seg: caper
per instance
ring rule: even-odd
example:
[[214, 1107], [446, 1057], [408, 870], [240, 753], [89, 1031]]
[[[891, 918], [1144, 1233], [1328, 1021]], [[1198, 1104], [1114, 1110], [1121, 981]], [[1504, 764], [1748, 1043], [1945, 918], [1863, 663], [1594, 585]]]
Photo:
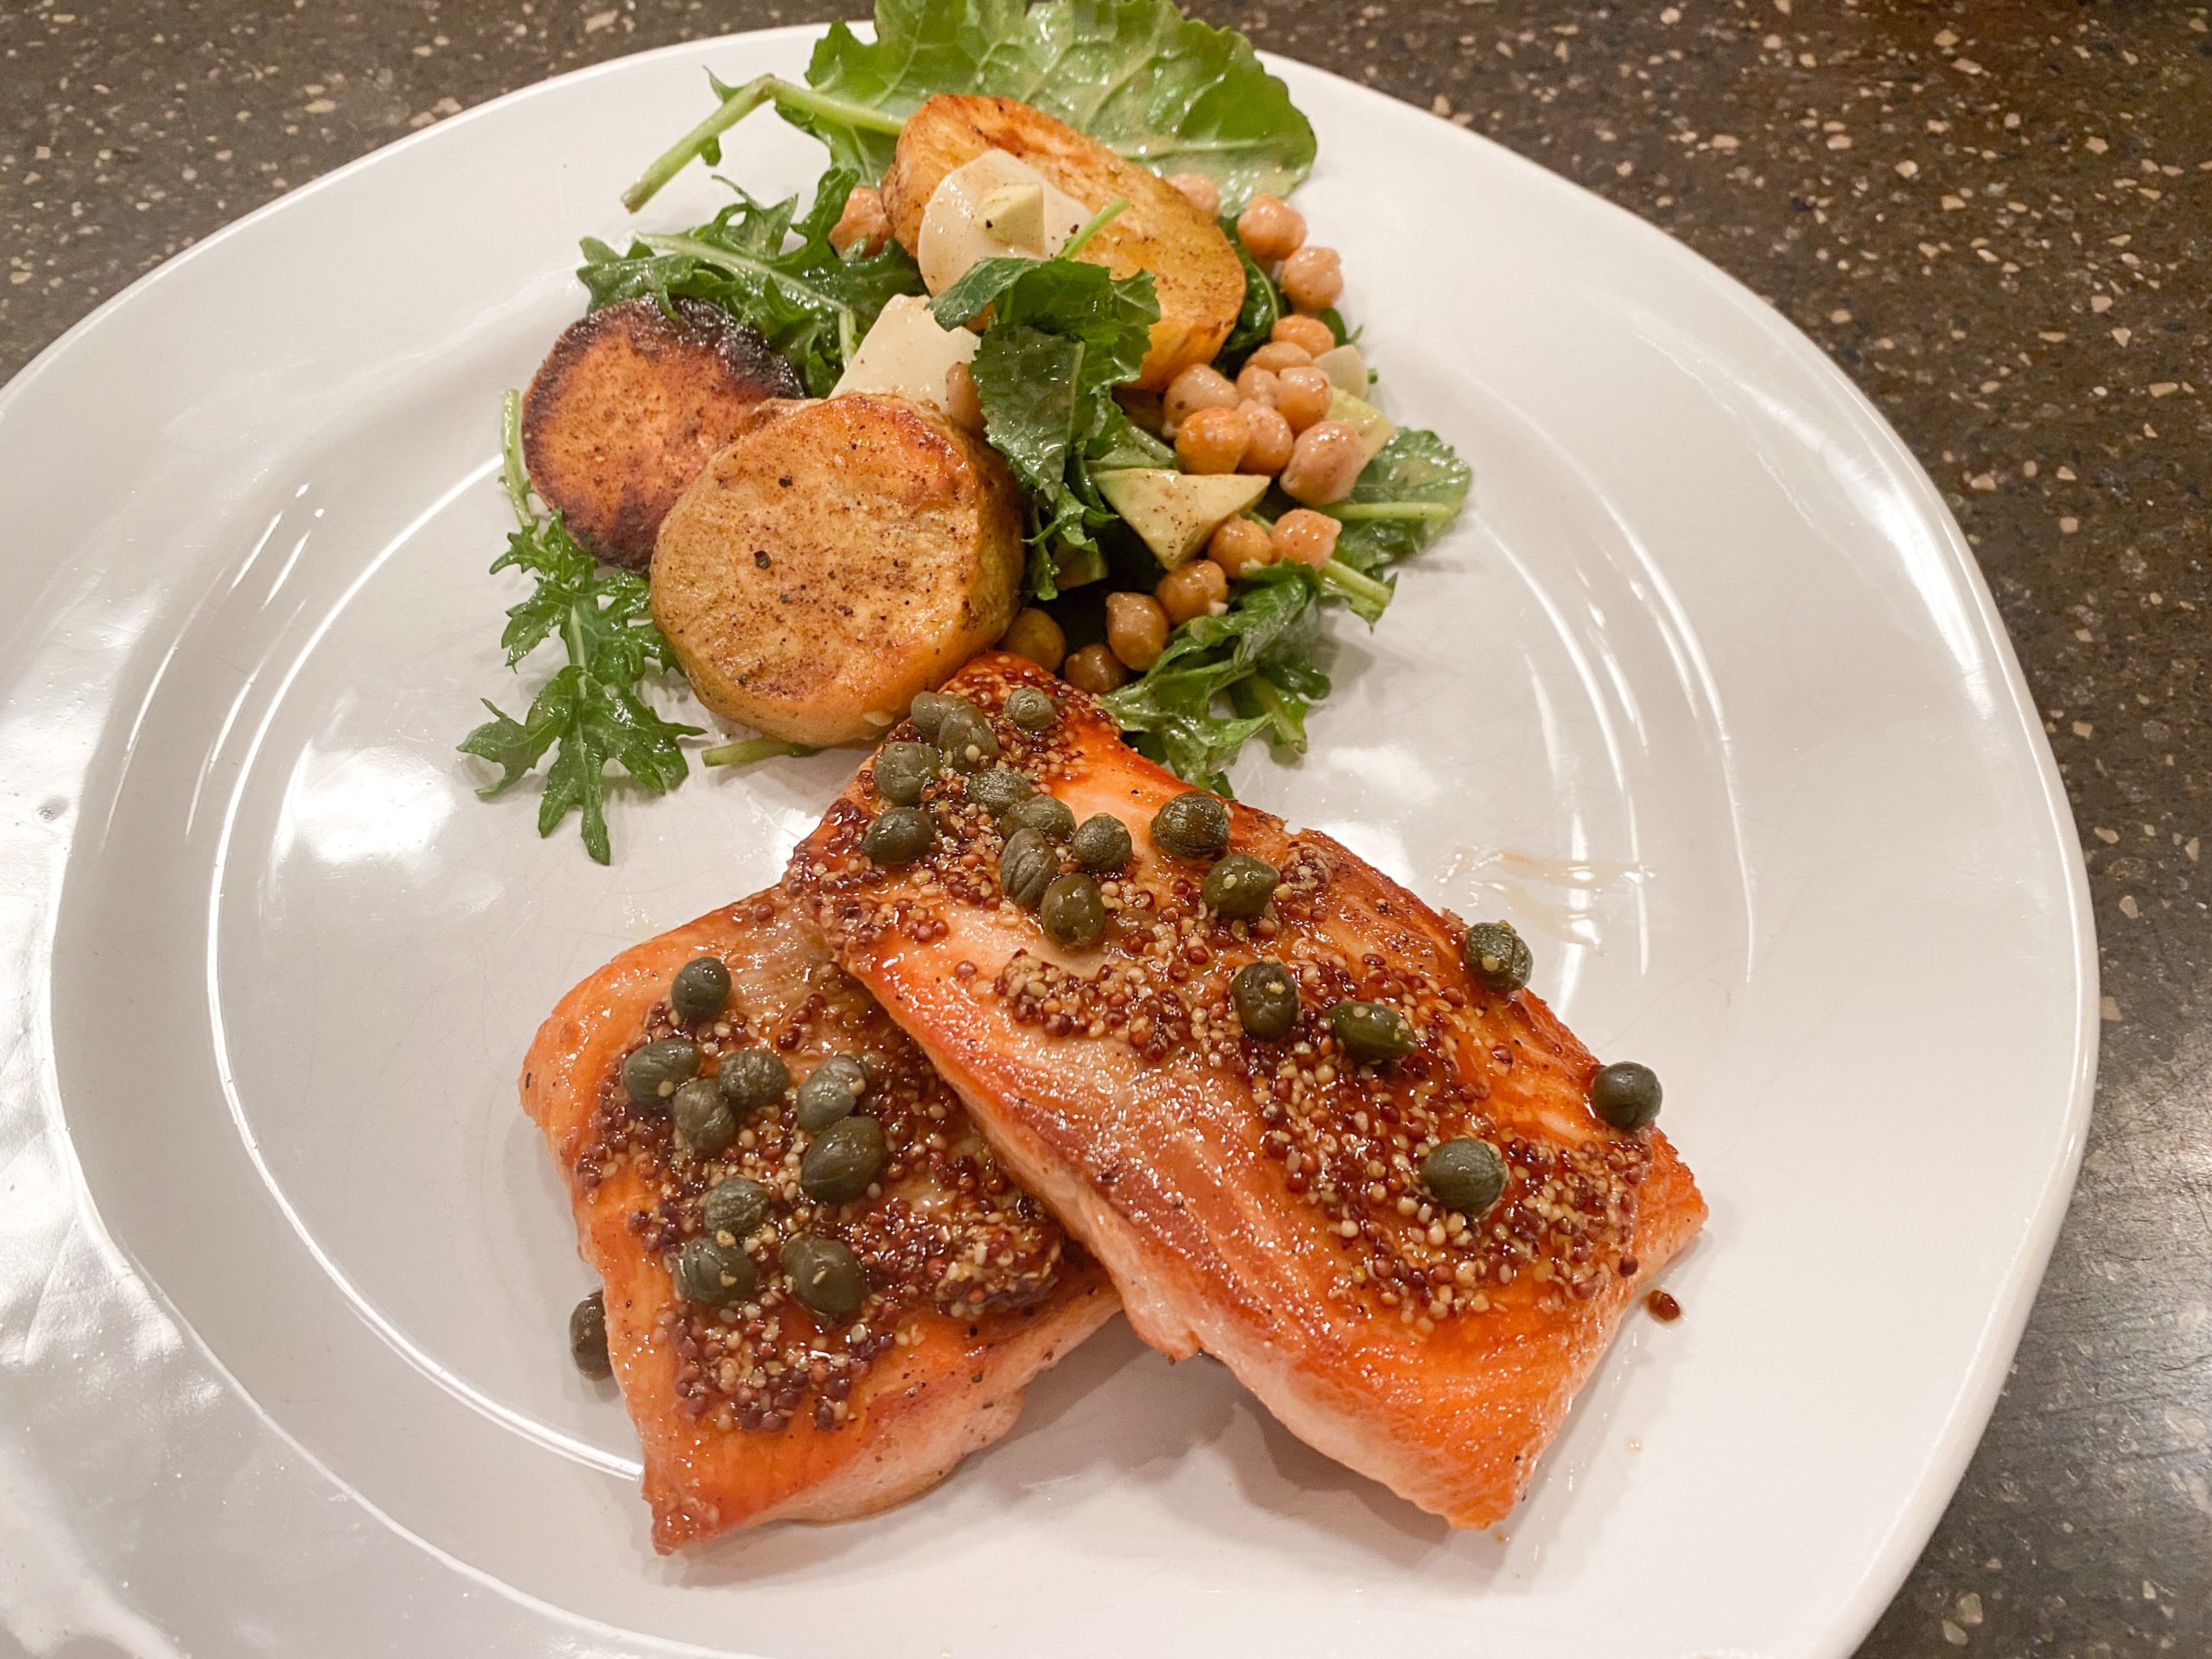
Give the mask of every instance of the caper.
[[1347, 1001], [1333, 1005], [1327, 1014], [1340, 1048], [1353, 1061], [1363, 1064], [1380, 1064], [1391, 1061], [1409, 1052], [1415, 1045], [1414, 1034], [1402, 1013], [1381, 1002]]
[[909, 863], [926, 854], [936, 838], [936, 824], [928, 809], [918, 805], [890, 806], [876, 816], [862, 836], [860, 847], [865, 855], [878, 864], [894, 866]]
[[1046, 729], [1053, 724], [1058, 713], [1058, 705], [1049, 695], [1038, 688], [1024, 686], [1016, 689], [1008, 695], [1003, 705], [1003, 711], [1009, 721], [1022, 730], [1033, 733]]
[[887, 1148], [882, 1124], [871, 1116], [852, 1116], [842, 1118], [816, 1136], [801, 1160], [800, 1188], [817, 1202], [834, 1205], [849, 1202], [863, 1195], [887, 1162]]
[[695, 1077], [677, 1088], [671, 1102], [675, 1127], [679, 1136], [695, 1154], [711, 1158], [724, 1150], [737, 1135], [738, 1121], [717, 1081]]
[[1044, 836], [1033, 830], [1021, 830], [1010, 836], [1001, 850], [999, 861], [1000, 883], [1005, 895], [1024, 908], [1034, 909], [1041, 903], [1046, 891], [1058, 874], [1058, 858]]
[[795, 1116], [801, 1129], [817, 1133], [852, 1113], [868, 1086], [868, 1074], [864, 1062], [855, 1056], [838, 1053], [824, 1060], [811, 1071], [797, 1092]]
[[1169, 799], [1152, 819], [1151, 830], [1154, 842], [1162, 851], [1177, 857], [1198, 860], [1218, 858], [1226, 849], [1230, 829], [1226, 807], [1217, 797], [1205, 791], [1190, 791]]
[[689, 1301], [711, 1306], [728, 1306], [747, 1299], [758, 1283], [758, 1270], [749, 1255], [740, 1247], [724, 1245], [715, 1236], [702, 1234], [688, 1240], [677, 1253], [672, 1275], [678, 1292]]
[[963, 772], [971, 772], [993, 766], [1000, 757], [1000, 747], [988, 718], [971, 706], [965, 704], [946, 715], [938, 730], [938, 744], [948, 766]]
[[974, 706], [963, 697], [926, 691], [916, 695], [910, 706], [909, 716], [926, 743], [935, 743], [945, 717], [956, 710], [973, 710]]
[[738, 1175], [726, 1179], [709, 1189], [702, 1200], [701, 1215], [702, 1231], [710, 1236], [728, 1235], [733, 1242], [741, 1243], [760, 1227], [768, 1217], [773, 1201], [770, 1191], [759, 1182]]
[[1217, 861], [1209, 872], [1203, 885], [1202, 894], [1205, 903], [1225, 918], [1250, 920], [1262, 915], [1281, 878], [1275, 866], [1246, 854], [1231, 854]]
[[572, 1311], [569, 1321], [569, 1342], [572, 1360], [580, 1372], [591, 1378], [603, 1379], [613, 1374], [606, 1326], [604, 1292], [597, 1289], [579, 1302]]
[[995, 817], [1019, 805], [1035, 793], [1033, 785], [1018, 772], [1004, 767], [993, 767], [968, 775], [964, 786], [965, 798]]
[[1068, 840], [1069, 851], [1080, 867], [1096, 873], [1119, 869], [1126, 864], [1133, 849], [1127, 826], [1109, 814], [1100, 813], [1088, 818], [1076, 827]]
[[1248, 1034], [1264, 1040], [1277, 1040], [1287, 1035], [1297, 1025], [1300, 1016], [1300, 1001], [1295, 981], [1281, 963], [1262, 959], [1245, 965], [1231, 980], [1231, 999], [1241, 1024]]
[[1033, 794], [1003, 814], [999, 820], [1001, 830], [1009, 833], [1031, 829], [1055, 842], [1067, 839], [1076, 828], [1072, 811], [1065, 803], [1047, 794]]
[[621, 1079], [630, 1099], [639, 1105], [664, 1110], [679, 1086], [696, 1074], [702, 1059], [697, 1046], [684, 1038], [671, 1037], [650, 1042], [632, 1052], [621, 1064]]
[[1094, 944], [1103, 937], [1108, 924], [1108, 912], [1097, 882], [1088, 874], [1072, 873], [1058, 876], [1046, 887], [1039, 906], [1040, 918], [1047, 936], [1065, 947], [1082, 949]]
[[1504, 1160], [1496, 1147], [1483, 1140], [1462, 1136], [1443, 1141], [1423, 1158], [1420, 1166], [1421, 1181], [1432, 1198], [1447, 1208], [1473, 1219], [1485, 1214], [1503, 1195], [1508, 1173]]
[[741, 1119], [777, 1101], [790, 1085], [789, 1071], [784, 1060], [771, 1050], [754, 1048], [740, 1050], [724, 1055], [719, 1065], [715, 1078], [732, 1108]]
[[886, 801], [897, 805], [913, 805], [920, 800], [925, 786], [941, 770], [942, 758], [938, 750], [925, 743], [900, 741], [885, 744], [875, 757], [872, 775], [873, 787]]
[[791, 1279], [795, 1296], [810, 1308], [834, 1319], [844, 1319], [857, 1313], [867, 1297], [866, 1271], [855, 1253], [840, 1242], [811, 1235], [799, 1235], [785, 1243], [780, 1259], [782, 1269]]
[[1509, 995], [1528, 984], [1534, 963], [1529, 947], [1513, 927], [1503, 921], [1471, 924], [1466, 930], [1462, 943], [1462, 955], [1467, 969], [1478, 985], [1497, 995]]
[[693, 959], [678, 970], [673, 978], [670, 1002], [677, 1017], [687, 1023], [698, 1024], [712, 1020], [722, 1012], [730, 996], [731, 982], [728, 969], [719, 958], [709, 956]]
[[1637, 1062], [1616, 1062], [1599, 1069], [1593, 1080], [1591, 1097], [1592, 1108], [1600, 1119], [1614, 1128], [1625, 1131], [1637, 1130], [1651, 1123], [1659, 1113], [1663, 1092], [1659, 1080], [1651, 1069]]

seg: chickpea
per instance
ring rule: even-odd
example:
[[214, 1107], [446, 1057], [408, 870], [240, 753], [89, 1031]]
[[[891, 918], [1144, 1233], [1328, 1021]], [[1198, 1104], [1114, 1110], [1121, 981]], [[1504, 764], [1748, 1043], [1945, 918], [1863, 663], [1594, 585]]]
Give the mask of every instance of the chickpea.
[[1106, 645], [1097, 644], [1081, 648], [1067, 658], [1061, 677], [1077, 689], [1102, 696], [1122, 687], [1128, 678], [1128, 671]]
[[1254, 259], [1264, 264], [1281, 260], [1304, 244], [1306, 226], [1302, 214], [1279, 198], [1266, 194], [1255, 195], [1236, 220], [1239, 238]]
[[1295, 432], [1301, 432], [1326, 417], [1334, 393], [1334, 385], [1324, 371], [1309, 366], [1287, 369], [1279, 373], [1275, 405]]
[[1274, 561], [1277, 556], [1268, 529], [1253, 518], [1239, 516], [1227, 520], [1213, 532], [1207, 547], [1208, 556], [1232, 580], [1242, 580], [1255, 569]]
[[978, 389], [968, 364], [956, 361], [946, 372], [945, 404], [947, 416], [953, 424], [974, 434], [982, 435], [986, 425]]
[[1270, 476], [1280, 472], [1294, 453], [1295, 435], [1288, 421], [1276, 408], [1255, 402], [1243, 405], [1250, 436], [1238, 470], [1243, 473]]
[[1302, 346], [1288, 341], [1271, 340], [1255, 349], [1246, 359], [1247, 365], [1279, 372], [1286, 367], [1311, 365], [1313, 355]]
[[1162, 404], [1162, 435], [1172, 435], [1192, 414], [1206, 408], [1232, 408], [1241, 400], [1235, 386], [1228, 378], [1207, 365], [1193, 365], [1179, 372], [1169, 384]]
[[1155, 588], [1155, 596], [1171, 620], [1179, 624], [1225, 605], [1227, 592], [1227, 575], [1222, 566], [1205, 557], [1188, 563], [1166, 576]]
[[832, 246], [842, 255], [856, 251], [865, 257], [880, 252], [890, 238], [891, 229], [879, 192], [872, 188], [862, 186], [850, 191], [838, 220], [828, 234]]
[[1250, 425], [1242, 410], [1234, 406], [1198, 410], [1179, 425], [1175, 442], [1175, 452], [1185, 470], [1197, 474], [1235, 473], [1250, 441]]
[[1294, 315], [1278, 318], [1271, 329], [1271, 340], [1298, 345], [1313, 357], [1334, 347], [1338, 342], [1327, 323], [1314, 316]]
[[1284, 259], [1280, 274], [1280, 283], [1287, 298], [1301, 312], [1317, 312], [1334, 304], [1344, 289], [1340, 255], [1333, 249], [1309, 244], [1300, 248]]
[[1276, 522], [1273, 533], [1272, 547], [1274, 557], [1315, 566], [1327, 563], [1342, 529], [1339, 522], [1325, 514], [1302, 507], [1285, 512]]
[[1200, 174], [1185, 172], [1167, 176], [1166, 182], [1176, 189], [1209, 219], [1217, 219], [1220, 208], [1218, 192], [1212, 181]]
[[1357, 431], [1344, 423], [1323, 419], [1298, 435], [1291, 459], [1281, 474], [1279, 481], [1285, 493], [1305, 505], [1316, 506], [1339, 501], [1351, 492], [1365, 463], [1364, 447]]
[[1106, 601], [1107, 644], [1113, 655], [1131, 671], [1141, 674], [1156, 661], [1166, 645], [1170, 626], [1165, 610], [1154, 597], [1141, 593], [1122, 592], [1110, 594]]
[[1259, 404], [1272, 408], [1275, 403], [1278, 388], [1277, 377], [1267, 368], [1255, 366], [1249, 363], [1237, 374], [1235, 384], [1242, 404]]
[[1032, 606], [1019, 612], [1001, 642], [1002, 649], [1032, 661], [1048, 672], [1058, 672], [1065, 654], [1065, 637], [1062, 627], [1048, 613]]

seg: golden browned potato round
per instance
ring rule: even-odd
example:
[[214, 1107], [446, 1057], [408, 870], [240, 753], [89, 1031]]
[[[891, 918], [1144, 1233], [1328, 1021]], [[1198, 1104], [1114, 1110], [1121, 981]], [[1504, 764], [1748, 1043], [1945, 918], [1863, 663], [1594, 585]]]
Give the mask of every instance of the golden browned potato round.
[[674, 320], [651, 301], [639, 298], [594, 311], [564, 331], [537, 371], [522, 405], [522, 440], [526, 467], [539, 497], [561, 513], [569, 531], [596, 557], [640, 570], [649, 563], [662, 518], [711, 456], [732, 439], [748, 410], [765, 398], [796, 398], [803, 390], [791, 366], [761, 336], [714, 305], [678, 299]]
[[1002, 149], [1025, 162], [1059, 188], [1095, 211], [1118, 199], [1130, 204], [1086, 245], [1077, 257], [1108, 266], [1117, 277], [1151, 270], [1162, 314], [1135, 385], [1162, 390], [1185, 366], [1211, 362], [1235, 324], [1245, 294], [1243, 264], [1217, 226], [1176, 188], [1051, 116], [1015, 99], [946, 93], [928, 99], [906, 120], [880, 192], [895, 237], [910, 253], [917, 250], [924, 210], [944, 175], [989, 149]]
[[716, 712], [776, 736], [817, 746], [874, 737], [903, 713], [915, 694], [935, 686], [1004, 632], [1016, 611], [1025, 556], [1019, 493], [1002, 460], [982, 441], [923, 408], [891, 397], [850, 394], [816, 403], [762, 404], [747, 430], [715, 455], [663, 521], [651, 572], [652, 609], [701, 700]]

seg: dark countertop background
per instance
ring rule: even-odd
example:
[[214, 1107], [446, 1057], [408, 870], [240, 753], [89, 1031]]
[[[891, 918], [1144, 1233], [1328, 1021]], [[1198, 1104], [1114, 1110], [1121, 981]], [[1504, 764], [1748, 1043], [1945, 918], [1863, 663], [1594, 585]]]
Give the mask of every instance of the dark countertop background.
[[[2212, 1654], [2212, 1042], [2202, 1027], [2212, 978], [2212, 920], [2200, 858], [2212, 763], [2206, 679], [2212, 588], [2212, 23], [2203, 5], [1911, 4], [1901, 0], [1683, 0], [1604, 6], [1504, 0], [1375, 3], [1204, 0], [1194, 9], [1276, 51], [1340, 71], [1493, 137], [1662, 226], [1766, 296], [1822, 346], [1885, 410], [1943, 490], [1987, 573], [2065, 774], [2088, 861], [2104, 965], [2104, 1056], [2081, 1185], [2004, 1398], [1955, 1499], [1866, 1656]], [[317, 0], [7, 0], [0, 21], [0, 375], [11, 374], [79, 316], [196, 238], [340, 162], [487, 98], [577, 66], [685, 37], [864, 10], [860, 0], [784, 6], [674, 0], [403, 0], [359, 7]]]

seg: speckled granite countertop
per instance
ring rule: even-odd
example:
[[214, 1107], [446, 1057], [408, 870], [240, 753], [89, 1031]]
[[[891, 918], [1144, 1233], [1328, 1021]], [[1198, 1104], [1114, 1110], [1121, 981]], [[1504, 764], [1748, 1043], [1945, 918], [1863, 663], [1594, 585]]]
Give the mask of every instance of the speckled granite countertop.
[[[2204, 6], [1828, 4], [1817, 0], [1689, 0], [1605, 7], [1492, 0], [1358, 5], [1283, 0], [1198, 6], [1274, 49], [1355, 76], [1496, 138], [1660, 225], [1771, 299], [1875, 398], [1945, 491], [1988, 574], [2069, 785], [2092, 874], [2107, 997], [2098, 1107], [2080, 1189], [2006, 1393], [1959, 1494], [1866, 1654], [2212, 1655], [2212, 1052], [2202, 1025], [2212, 979], [2212, 925], [2202, 859], [2212, 772], [2206, 668], [2212, 612], [2212, 22]], [[320, 0], [10, 0], [0, 17], [0, 374], [11, 373], [76, 318], [169, 255], [264, 200], [408, 130], [548, 74], [689, 35], [836, 16], [857, 5], [410, 0], [355, 8]]]

